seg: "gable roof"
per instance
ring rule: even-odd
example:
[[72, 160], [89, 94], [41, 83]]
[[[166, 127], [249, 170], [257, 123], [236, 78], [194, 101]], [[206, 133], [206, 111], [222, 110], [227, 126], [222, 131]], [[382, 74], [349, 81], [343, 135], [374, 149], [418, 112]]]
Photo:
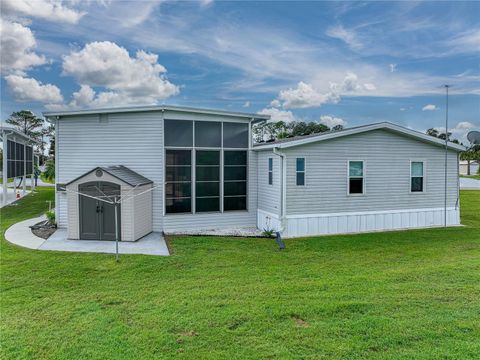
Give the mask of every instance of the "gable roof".
[[[381, 122], [372, 124], [359, 126], [336, 131], [331, 131], [327, 132], [289, 138], [277, 140], [272, 142], [256, 144], [254, 146], [254, 150], [259, 150], [277, 148], [288, 148], [322, 141], [366, 132], [381, 129], [399, 133], [412, 138], [439, 146], [445, 146], [445, 141], [441, 139], [413, 130], [388, 122]], [[465, 151], [466, 147], [448, 141], [448, 148], [458, 151]]]
[[153, 183], [153, 181], [122, 165], [112, 166], [104, 167], [100, 166], [93, 169], [72, 180], [64, 185], [68, 185], [97, 170], [100, 169], [105, 172], [125, 183], [133, 187]]
[[49, 112], [43, 112], [43, 114], [50, 122], [50, 118], [56, 117], [78, 115], [106, 114], [113, 113], [143, 112], [156, 111], [173, 111], [191, 113], [196, 113], [210, 115], [215, 115], [237, 117], [250, 119], [253, 122], [265, 121], [270, 119], [270, 115], [265, 115], [253, 113], [234, 112], [221, 110], [209, 109], [204, 109], [187, 107], [164, 105], [157, 105], [153, 106], [135, 106], [127, 107], [105, 108], [78, 110], [53, 111]]

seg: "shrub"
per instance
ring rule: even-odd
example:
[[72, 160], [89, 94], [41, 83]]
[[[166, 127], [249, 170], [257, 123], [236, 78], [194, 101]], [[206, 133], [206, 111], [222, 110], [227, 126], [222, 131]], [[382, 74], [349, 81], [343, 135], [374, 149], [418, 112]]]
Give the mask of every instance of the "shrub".
[[269, 238], [273, 238], [275, 233], [275, 230], [273, 229], [264, 229], [262, 233], [262, 235]]
[[47, 211], [46, 214], [45, 214], [47, 218], [49, 223], [53, 225], [54, 223], [55, 225], [55, 212], [53, 211]]
[[45, 169], [44, 173], [43, 173], [46, 179], [51, 181], [55, 179], [55, 162], [52, 160], [48, 160], [45, 165]]

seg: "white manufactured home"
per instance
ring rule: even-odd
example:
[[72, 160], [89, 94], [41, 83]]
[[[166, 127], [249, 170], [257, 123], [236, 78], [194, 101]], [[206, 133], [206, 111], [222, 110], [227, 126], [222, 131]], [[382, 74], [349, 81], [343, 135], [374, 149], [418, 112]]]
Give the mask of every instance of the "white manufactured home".
[[[444, 188], [445, 150], [443, 141], [390, 123], [380, 123], [262, 144], [252, 144], [252, 125], [270, 119], [263, 115], [167, 106], [49, 112], [44, 114], [56, 127], [56, 208], [58, 225], [67, 229], [70, 239], [113, 239], [115, 232], [115, 215], [110, 206], [84, 194], [137, 194], [122, 203], [117, 214], [121, 241], [135, 241], [151, 232], [171, 232], [252, 227], [280, 231], [283, 237], [361, 232], [439, 226], [444, 224]], [[458, 154], [465, 148], [449, 142], [447, 158], [447, 199], [446, 216], [448, 225], [460, 225], [459, 204]]]

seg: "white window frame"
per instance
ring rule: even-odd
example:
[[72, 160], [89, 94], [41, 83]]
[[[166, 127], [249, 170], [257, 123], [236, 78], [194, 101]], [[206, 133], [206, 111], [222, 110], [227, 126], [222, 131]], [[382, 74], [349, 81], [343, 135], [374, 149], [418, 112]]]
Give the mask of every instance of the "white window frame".
[[[296, 157], [295, 160], [295, 182], [296, 186], [303, 187], [307, 186], [306, 185], [306, 168], [307, 166], [305, 157]], [[297, 159], [303, 159], [304, 161], [304, 170], [302, 171], [297, 171]], [[299, 173], [303, 173], [304, 180], [304, 184], [302, 185], [297, 184], [297, 174]]]
[[[347, 196], [351, 196], [355, 197], [360, 196], [365, 196], [366, 194], [366, 161], [361, 159], [350, 159], [348, 160], [347, 161], [347, 167], [346, 165], [347, 171]], [[362, 162], [363, 177], [351, 177], [354, 178], [361, 178], [363, 179], [362, 184], [362, 193], [350, 193], [350, 163], [353, 162]]]
[[[422, 194], [426, 193], [426, 161], [423, 159], [410, 159], [409, 166], [410, 166], [409, 171], [410, 176], [409, 177], [409, 190], [410, 194]], [[422, 191], [412, 191], [412, 163], [416, 163], [414, 162], [420, 162], [424, 165], [422, 167], [423, 175], [422, 173], [423, 182]]]
[[[268, 173], [267, 182], [269, 186], [273, 186], [273, 157], [269, 157], [267, 161], [267, 167]], [[270, 163], [272, 164], [271, 169], [270, 171]], [[270, 183], [270, 179], [272, 180]]]

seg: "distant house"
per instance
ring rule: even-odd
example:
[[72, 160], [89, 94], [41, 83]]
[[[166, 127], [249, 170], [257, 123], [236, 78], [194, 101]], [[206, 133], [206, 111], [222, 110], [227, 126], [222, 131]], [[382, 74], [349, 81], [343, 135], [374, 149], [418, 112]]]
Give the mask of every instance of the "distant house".
[[[460, 175], [474, 175], [478, 174], [480, 163], [479, 161], [471, 161], [469, 162], [465, 160], [461, 160], [459, 163], [459, 171]], [[469, 166], [470, 168], [470, 173], [469, 170]]]
[[[67, 227], [70, 239], [111, 239], [115, 231], [114, 213], [109, 206], [81, 194], [120, 194], [135, 193], [143, 195], [122, 203], [118, 216], [121, 240], [134, 241], [152, 231], [165, 232], [219, 228], [255, 227], [279, 231], [285, 237], [441, 226], [444, 220], [444, 144], [442, 140], [389, 123], [381, 123], [256, 145], [252, 144], [251, 124], [268, 120], [269, 116], [263, 115], [167, 106], [56, 112], [43, 114], [56, 126], [56, 206], [58, 227]], [[447, 224], [459, 225], [458, 153], [465, 149], [458, 144], [448, 143]]]

